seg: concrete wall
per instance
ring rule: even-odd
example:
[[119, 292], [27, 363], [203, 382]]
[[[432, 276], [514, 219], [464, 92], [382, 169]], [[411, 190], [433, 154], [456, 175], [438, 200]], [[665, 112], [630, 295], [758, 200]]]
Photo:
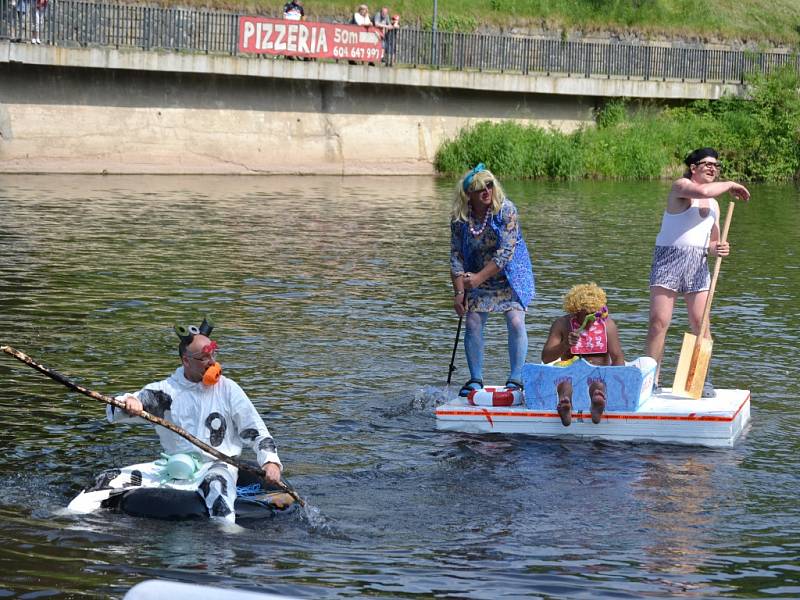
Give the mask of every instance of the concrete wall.
[[719, 96], [726, 88], [716, 85], [432, 71], [326, 63], [99, 49], [71, 49], [0, 42], [0, 172], [171, 173], [432, 174], [432, 161], [439, 144], [462, 127], [480, 120], [511, 120], [568, 130], [591, 121], [592, 109], [605, 95], [674, 99]]

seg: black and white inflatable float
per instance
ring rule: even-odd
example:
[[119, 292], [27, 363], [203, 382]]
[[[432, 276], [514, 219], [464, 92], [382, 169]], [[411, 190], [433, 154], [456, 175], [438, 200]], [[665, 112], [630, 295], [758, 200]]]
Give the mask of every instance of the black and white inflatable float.
[[[195, 454], [176, 454], [171, 456], [164, 455], [156, 461], [107, 470], [98, 475], [93, 485], [85, 489], [68, 504], [68, 510], [73, 513], [86, 514], [106, 509], [124, 513], [132, 516], [171, 520], [208, 519], [209, 512], [198, 488], [202, 488], [204, 475], [215, 462], [202, 462]], [[296, 507], [296, 500], [282, 488], [263, 488], [264, 482], [248, 471], [240, 469], [238, 474], [235, 510], [237, 523], [274, 517], [278, 514], [288, 512]]]

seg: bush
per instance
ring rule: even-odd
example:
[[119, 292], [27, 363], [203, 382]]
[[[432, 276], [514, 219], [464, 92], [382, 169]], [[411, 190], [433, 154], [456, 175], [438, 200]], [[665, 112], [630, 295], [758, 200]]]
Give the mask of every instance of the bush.
[[727, 178], [746, 181], [783, 181], [800, 177], [800, 76], [789, 64], [768, 75], [755, 75], [748, 79], [749, 97], [728, 96], [717, 101], [697, 101], [685, 107], [656, 110], [641, 110], [631, 115], [623, 99], [612, 100], [596, 113], [597, 128], [583, 128], [571, 134], [508, 122], [493, 123], [486, 121], [462, 130], [456, 138], [445, 142], [436, 154], [435, 166], [441, 173], [460, 174], [482, 161], [494, 172], [503, 177], [564, 179], [593, 178], [620, 179], [651, 179], [676, 176], [683, 171], [682, 159], [693, 149], [704, 146], [714, 146], [720, 153]]
[[624, 121], [627, 115], [627, 109], [625, 100], [620, 98], [614, 98], [609, 101], [601, 108], [596, 111], [595, 116], [597, 127], [601, 129], [618, 126]]

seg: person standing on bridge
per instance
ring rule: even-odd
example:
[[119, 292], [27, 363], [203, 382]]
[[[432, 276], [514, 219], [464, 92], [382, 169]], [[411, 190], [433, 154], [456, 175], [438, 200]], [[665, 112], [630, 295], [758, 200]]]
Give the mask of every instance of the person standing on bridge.
[[383, 7], [375, 13], [372, 20], [375, 27], [379, 29], [381, 33], [381, 35], [385, 35], [386, 31], [391, 25], [391, 19], [389, 9], [388, 7]]
[[[302, 0], [292, 0], [283, 6], [283, 16], [284, 20], [299, 21], [305, 21], [305, 15]], [[284, 56], [284, 60], [298, 60], [298, 57], [286, 54]], [[310, 60], [307, 56], [304, 60]]]
[[[650, 278], [650, 312], [645, 354], [658, 362], [655, 383], [657, 389], [667, 330], [670, 324], [677, 296], [682, 294], [687, 305], [690, 328], [698, 336], [710, 285], [710, 277], [707, 261], [708, 256], [728, 256], [730, 251], [729, 243], [720, 241], [719, 219], [720, 209], [716, 197], [728, 192], [736, 199], [747, 201], [751, 195], [744, 186], [732, 181], [715, 181], [722, 169], [716, 149], [706, 147], [694, 150], [684, 160], [687, 169], [683, 176], [675, 181], [669, 193], [660, 231], [656, 239]], [[704, 384], [702, 397], [715, 397], [716, 393], [709, 379]]]
[[283, 18], [286, 20], [300, 21], [305, 20], [305, 15], [302, 0], [292, 0], [285, 4], [283, 10]]
[[42, 29], [44, 28], [45, 15], [47, 10], [48, 0], [35, 0], [34, 21], [34, 26], [33, 35], [31, 41], [34, 44], [41, 44]]
[[384, 57], [383, 61], [386, 65], [390, 65], [394, 64], [394, 60], [396, 49], [396, 39], [398, 31], [400, 27], [400, 14], [396, 14], [392, 16], [390, 26], [385, 30], [384, 43]]
[[353, 15], [351, 19], [349, 24], [356, 25], [366, 26], [370, 26], [373, 24], [370, 18], [368, 6], [365, 4], [361, 4]]
[[495, 176], [481, 163], [465, 174], [458, 183], [451, 212], [451, 244], [450, 253], [451, 277], [454, 290], [454, 308], [459, 317], [466, 317], [464, 347], [471, 378], [461, 388], [459, 395], [466, 396], [473, 390], [483, 388], [484, 331], [489, 312], [502, 312], [505, 316], [508, 334], [510, 373], [506, 384], [506, 388], [522, 390], [521, 374], [528, 347], [525, 313], [535, 294], [535, 281], [529, 253], [522, 235], [516, 207], [505, 195]]
[[20, 42], [24, 39], [27, 22], [27, 13], [29, 0], [12, 0], [11, 6], [14, 10], [16, 18], [16, 34], [13, 41]]

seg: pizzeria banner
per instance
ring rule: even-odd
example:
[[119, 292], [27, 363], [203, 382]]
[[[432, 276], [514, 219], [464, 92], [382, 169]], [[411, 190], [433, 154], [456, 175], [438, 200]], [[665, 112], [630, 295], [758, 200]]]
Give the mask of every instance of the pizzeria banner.
[[268, 54], [320, 58], [342, 59], [367, 62], [381, 62], [384, 52], [380, 32], [376, 27], [286, 20], [242, 16], [239, 20], [239, 30], [238, 49], [240, 53]]

